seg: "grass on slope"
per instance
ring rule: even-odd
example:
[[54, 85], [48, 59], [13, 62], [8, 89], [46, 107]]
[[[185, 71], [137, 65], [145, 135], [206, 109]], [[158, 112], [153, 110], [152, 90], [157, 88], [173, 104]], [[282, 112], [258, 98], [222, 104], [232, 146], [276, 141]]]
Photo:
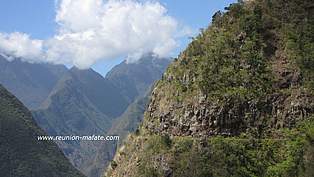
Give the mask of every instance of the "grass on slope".
[[[188, 177], [192, 176], [203, 177], [219, 177], [223, 176], [238, 177], [250, 177], [259, 176], [274, 177], [283, 176], [287, 177], [300, 176], [308, 177], [314, 175], [314, 121], [313, 118], [300, 123], [295, 129], [281, 129], [270, 137], [263, 139], [257, 139], [244, 135], [237, 137], [223, 137], [219, 136], [201, 140], [190, 137], [177, 137], [171, 138], [166, 136], [154, 135], [131, 135], [128, 139], [131, 144], [126, 143], [119, 151], [107, 174], [109, 176], [122, 176], [126, 175], [140, 177], [163, 177], [171, 174], [174, 177]], [[120, 161], [122, 159], [127, 161]]]

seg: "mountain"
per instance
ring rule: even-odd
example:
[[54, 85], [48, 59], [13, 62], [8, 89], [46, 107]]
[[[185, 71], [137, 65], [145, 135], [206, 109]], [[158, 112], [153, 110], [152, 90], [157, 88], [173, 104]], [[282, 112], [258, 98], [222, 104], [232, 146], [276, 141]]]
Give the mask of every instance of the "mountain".
[[119, 90], [119, 92], [123, 94], [129, 101], [129, 103], [133, 102], [138, 96], [143, 96], [154, 82], [160, 79], [161, 75], [169, 64], [169, 59], [155, 57], [151, 54], [147, 54], [137, 61], [133, 63], [128, 63], [125, 61], [120, 64], [116, 66], [106, 75], [106, 79], [112, 82], [112, 84], [116, 86]]
[[4, 86], [17, 97], [30, 109], [34, 109], [39, 107], [40, 105], [47, 97], [56, 83], [60, 78], [67, 70], [66, 66], [61, 65], [41, 64], [24, 62], [20, 59], [14, 59], [13, 61], [9, 61], [0, 54], [0, 83]]
[[36, 124], [27, 108], [15, 97], [0, 85], [0, 160], [0, 176], [3, 177], [58, 177], [64, 176], [71, 177], [84, 177], [79, 171], [75, 169], [58, 148], [56, 144], [50, 141], [38, 141], [36, 136], [42, 136], [46, 135]]
[[146, 93], [145, 96], [137, 98], [133, 103], [131, 103], [122, 115], [114, 120], [111, 127], [106, 134], [109, 135], [118, 135], [121, 139], [118, 141], [109, 143], [105, 142], [98, 146], [98, 150], [96, 151], [96, 155], [91, 166], [93, 167], [95, 176], [100, 176], [103, 171], [109, 164], [113, 158], [118, 146], [120, 145], [130, 132], [131, 133], [136, 132], [139, 125], [142, 121], [149, 99], [150, 89], [147, 95]]
[[[144, 113], [148, 104], [149, 99], [149, 95], [147, 94], [137, 99], [132, 103], [130, 104], [123, 114], [119, 117], [115, 119], [111, 128], [108, 132], [108, 134], [114, 135], [118, 135], [123, 139], [130, 133], [135, 132], [142, 121], [143, 119]], [[150, 91], [149, 94], [151, 93]]]
[[35, 118], [39, 125], [45, 129], [50, 134], [71, 134], [82, 135], [102, 133], [105, 130], [109, 128], [112, 117], [118, 116], [123, 111], [119, 110], [127, 108], [127, 102], [114, 86], [100, 75], [91, 69], [85, 70], [80, 70], [76, 68], [72, 68], [60, 79], [51, 93], [40, 109], [38, 111], [34, 111]]
[[163, 76], [153, 89], [150, 102], [139, 130], [129, 136], [119, 149], [105, 174], [108, 177], [205, 177], [209, 176], [213, 177], [230, 176], [236, 177], [251, 176], [284, 176], [288, 177], [303, 176], [314, 176], [314, 53], [314, 13], [314, 3], [310, 0], [249, 0], [232, 4], [222, 12], [218, 12], [214, 15], [211, 25], [192, 41], [184, 52], [170, 64]]
[[[146, 94], [154, 81], [160, 78], [170, 60], [147, 57], [140, 60], [136, 63], [129, 63], [123, 62], [112, 69], [105, 78], [100, 75], [91, 69], [85, 70], [81, 70], [73, 68], [63, 75], [51, 92], [49, 96], [38, 110], [33, 111], [34, 118], [41, 128], [42, 128], [50, 135], [105, 135], [111, 128], [114, 121], [124, 113], [129, 106], [138, 98]], [[82, 141], [79, 142], [74, 141], [70, 142], [58, 142], [59, 146], [71, 161], [73, 165], [79, 169], [85, 174], [92, 177], [100, 175], [106, 165], [113, 157], [115, 150], [115, 143], [111, 142], [112, 146], [107, 143]], [[98, 153], [105, 151], [108, 153], [101, 157], [96, 157]], [[102, 162], [99, 166], [98, 160]], [[133, 123], [137, 125], [138, 121]]]
[[[39, 126], [45, 130], [50, 135], [103, 135], [106, 130], [110, 128], [113, 117], [118, 114], [120, 110], [114, 108], [118, 108], [122, 109], [127, 106], [127, 102], [110, 82], [106, 81], [103, 77], [91, 69], [85, 70], [79, 70], [76, 68], [72, 68], [60, 79], [46, 101], [41, 108], [33, 112], [34, 117]], [[91, 163], [90, 159], [96, 151], [96, 148], [99, 143], [86, 141], [69, 141], [65, 142], [58, 142], [58, 144], [64, 153], [70, 160], [74, 166], [86, 173], [84, 167]]]

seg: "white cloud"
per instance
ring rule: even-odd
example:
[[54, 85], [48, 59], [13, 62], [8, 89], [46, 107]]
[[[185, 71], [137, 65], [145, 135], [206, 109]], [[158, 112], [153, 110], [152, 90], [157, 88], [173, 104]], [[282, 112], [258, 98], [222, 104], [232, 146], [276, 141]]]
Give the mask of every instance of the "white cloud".
[[[44, 61], [55, 63], [72, 64], [82, 69], [88, 68], [95, 63], [100, 60], [112, 59], [124, 56], [128, 57], [129, 61], [134, 61], [146, 53], [151, 52], [163, 57], [168, 56], [178, 45], [177, 41], [180, 36], [177, 35], [183, 33], [178, 29], [181, 27], [175, 19], [167, 14], [167, 9], [158, 2], [142, 2], [131, 0], [57, 0], [57, 6], [56, 17], [55, 19], [58, 26], [57, 34], [47, 41], [31, 40], [26, 34], [15, 33], [11, 35], [19, 35], [22, 40], [27, 47], [21, 47], [20, 43], [17, 38], [4, 37], [8, 42], [2, 42], [3, 38], [0, 38], [0, 51], [4, 52], [10, 55], [28, 58], [37, 58], [39, 54]], [[27, 51], [34, 48], [36, 50]]]
[[61, 30], [65, 30], [69, 32], [79, 32], [90, 29], [91, 28], [97, 28], [103, 9], [103, 5], [104, 5], [102, 0], [60, 0], [57, 5], [57, 9], [56, 22], [61, 26]]
[[42, 58], [42, 48], [43, 42], [40, 40], [34, 40], [30, 39], [29, 35], [22, 33], [15, 32], [15, 33], [8, 34], [4, 33], [0, 33], [0, 53], [1, 53], [9, 60], [13, 60], [12, 56], [14, 57], [18, 57], [29, 58], [28, 62], [29, 61], [32, 62], [36, 62]]

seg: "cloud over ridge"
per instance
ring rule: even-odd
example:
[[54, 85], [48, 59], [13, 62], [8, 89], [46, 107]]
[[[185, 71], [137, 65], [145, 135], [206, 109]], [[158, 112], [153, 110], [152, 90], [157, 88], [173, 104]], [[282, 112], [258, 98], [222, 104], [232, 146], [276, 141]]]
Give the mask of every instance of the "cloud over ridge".
[[127, 56], [129, 61], [135, 61], [144, 54], [151, 52], [162, 57], [168, 56], [178, 45], [177, 41], [178, 37], [176, 34], [180, 33], [180, 24], [172, 17], [167, 14], [167, 9], [159, 3], [150, 1], [142, 2], [131, 0], [58, 0], [55, 20], [58, 26], [57, 32], [54, 36], [47, 40], [35, 40], [30, 38], [27, 34], [19, 33], [6, 34], [0, 33], [0, 53], [17, 57], [27, 58], [25, 60], [33, 62], [47, 62], [59, 64], [67, 64], [74, 65], [82, 69], [86, 69], [100, 60], [104, 60], [113, 59], [119, 57]]
[[19, 57], [28, 58], [29, 63], [30, 62], [35, 62], [36, 60], [40, 60], [40, 58], [37, 58], [42, 56], [42, 51], [43, 41], [39, 40], [32, 40], [29, 35], [23, 33], [15, 32], [10, 34], [4, 33], [0, 33], [0, 54], [1, 54], [6, 57], [9, 61], [13, 60], [12, 56], [13, 57], [16, 57], [21, 58]]

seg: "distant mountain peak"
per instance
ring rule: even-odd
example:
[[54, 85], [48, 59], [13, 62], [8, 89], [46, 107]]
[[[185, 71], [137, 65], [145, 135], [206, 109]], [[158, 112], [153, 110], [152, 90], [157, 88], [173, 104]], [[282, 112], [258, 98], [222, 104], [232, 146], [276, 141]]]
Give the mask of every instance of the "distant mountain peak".
[[23, 62], [23, 60], [19, 58], [14, 59], [13, 61], [9, 61], [2, 56], [0, 56], [0, 83], [21, 100], [27, 107], [31, 109], [35, 109], [39, 107], [49, 94], [54, 86], [60, 78], [68, 69], [63, 65], [56, 65], [41, 63], [33, 63]]
[[70, 71], [75, 72], [84, 72], [91, 71], [96, 72], [94, 70], [90, 68], [86, 69], [81, 69], [75, 66], [74, 66], [70, 68]]
[[[113, 68], [105, 78], [92, 69], [81, 70], [76, 67], [69, 69], [58, 82], [48, 98], [42, 108], [33, 112], [35, 118], [38, 124], [50, 134], [75, 134], [79, 133], [92, 134], [105, 134], [111, 127], [113, 122], [127, 110], [128, 106], [138, 98], [144, 96], [149, 90], [151, 86], [156, 80], [160, 79], [169, 62], [168, 60], [157, 59], [148, 57], [141, 60], [137, 63], [128, 64], [124, 61]], [[105, 157], [97, 157], [97, 160], [90, 162], [95, 155], [88, 154], [96, 146], [83, 144], [76, 145], [64, 143], [60, 146], [73, 163], [77, 167], [87, 174], [91, 173], [95, 174], [96, 166], [101, 164], [102, 168], [107, 164], [112, 156], [105, 155]], [[105, 150], [113, 154], [114, 150], [105, 146], [103, 150]], [[140, 121], [132, 121], [130, 126], [135, 125]], [[104, 163], [94, 164], [99, 160]], [[101, 169], [97, 169], [97, 173], [101, 173]], [[156, 60], [156, 65], [152, 62]], [[88, 162], [90, 166], [87, 166]]]
[[149, 63], [154, 64], [154, 62], [155, 62], [159, 63], [158, 62], [163, 60], [170, 61], [170, 58], [168, 57], [160, 57], [152, 53], [149, 53], [145, 54], [137, 60], [136, 61], [132, 61], [128, 62], [128, 60], [123, 61], [127, 64], [134, 64], [147, 63], [147, 64]]

